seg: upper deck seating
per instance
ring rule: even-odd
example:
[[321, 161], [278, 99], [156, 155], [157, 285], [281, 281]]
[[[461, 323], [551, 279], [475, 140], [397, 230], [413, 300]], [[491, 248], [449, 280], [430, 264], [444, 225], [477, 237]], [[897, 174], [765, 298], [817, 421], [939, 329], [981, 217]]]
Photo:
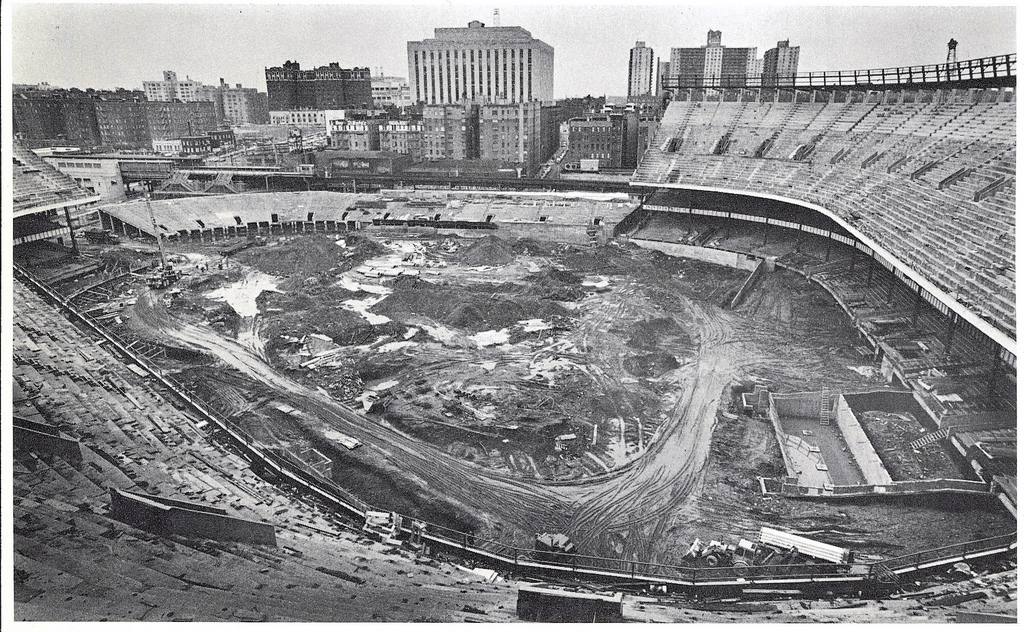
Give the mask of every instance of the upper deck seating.
[[[987, 321], [1015, 338], [1014, 245], [1015, 101], [1000, 93], [980, 91], [950, 96], [904, 94], [902, 102], [720, 104], [671, 102], [651, 145], [633, 177], [635, 182], [708, 186], [758, 193], [769, 193], [820, 205], [844, 218]], [[739, 140], [726, 152], [714, 156], [707, 140], [728, 134]], [[712, 125], [721, 109], [743, 112], [730, 120], [730, 127]], [[1006, 184], [978, 202], [973, 198], [989, 184]]]

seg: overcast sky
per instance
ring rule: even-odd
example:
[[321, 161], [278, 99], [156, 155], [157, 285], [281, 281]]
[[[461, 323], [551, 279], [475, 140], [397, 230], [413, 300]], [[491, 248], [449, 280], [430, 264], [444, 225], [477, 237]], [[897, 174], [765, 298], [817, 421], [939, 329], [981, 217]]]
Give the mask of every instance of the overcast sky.
[[758, 48], [758, 56], [784, 38], [801, 48], [799, 71], [859, 69], [945, 62], [947, 40], [958, 39], [960, 60], [1016, 52], [1016, 13], [1014, 7], [768, 6], [726, 4], [621, 6], [604, 4], [438, 4], [330, 5], [219, 4], [17, 4], [6, 7], [12, 30], [12, 83], [49, 83], [60, 87], [141, 88], [143, 80], [159, 80], [164, 69], [214, 85], [222, 76], [227, 82], [265, 90], [264, 68], [295, 59], [305, 68], [337, 61], [344, 67], [370, 67], [374, 74], [407, 75], [406, 41], [431, 38], [435, 27], [462, 27], [475, 18], [492, 25], [494, 7], [499, 8], [502, 26], [519, 25], [555, 48], [555, 96], [622, 95], [626, 92], [628, 53], [637, 40], [643, 40], [666, 62], [671, 48], [705, 45], [708, 29], [721, 30], [723, 46]]

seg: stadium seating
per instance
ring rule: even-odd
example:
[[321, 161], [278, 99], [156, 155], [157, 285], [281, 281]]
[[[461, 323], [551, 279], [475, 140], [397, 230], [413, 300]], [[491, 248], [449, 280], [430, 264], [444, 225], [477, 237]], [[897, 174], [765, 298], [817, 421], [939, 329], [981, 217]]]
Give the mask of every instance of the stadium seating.
[[[773, 194], [822, 205], [850, 222], [995, 326], [1015, 338], [1014, 248], [1015, 102], [1011, 92], [961, 91], [954, 93], [904, 93], [900, 103], [885, 95], [869, 103], [722, 103], [674, 102], [669, 105], [652, 144], [634, 174], [634, 183], [695, 185]], [[735, 139], [726, 152], [715, 155], [716, 142], [727, 134]], [[997, 189], [976, 201], [990, 184]]]
[[95, 197], [77, 185], [73, 179], [52, 167], [15, 139], [13, 145], [13, 208], [15, 212], [26, 211], [63, 202], [73, 203]]
[[[486, 620], [507, 621], [514, 617], [514, 593], [507, 586], [486, 584], [479, 577], [406, 551], [368, 541], [315, 504], [287, 494], [256, 476], [246, 461], [212, 444], [196, 421], [169, 403], [144, 380], [19, 283], [14, 282], [13, 411], [18, 418], [55, 427], [81, 442], [83, 457], [80, 463], [15, 443], [13, 452], [14, 594], [16, 620], [143, 620], [147, 621], [284, 620], [464, 620], [463, 609], [487, 613]], [[272, 523], [276, 528], [278, 547], [154, 535], [109, 517], [110, 487], [215, 506], [234, 516]], [[411, 583], [417, 575], [426, 586]]]

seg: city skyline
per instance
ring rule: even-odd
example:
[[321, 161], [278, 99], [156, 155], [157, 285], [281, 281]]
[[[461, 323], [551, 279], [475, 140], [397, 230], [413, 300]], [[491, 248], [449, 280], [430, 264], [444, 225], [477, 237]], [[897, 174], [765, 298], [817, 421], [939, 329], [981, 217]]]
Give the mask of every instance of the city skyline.
[[[337, 62], [343, 67], [369, 67], [373, 75], [407, 76], [406, 42], [433, 37], [433, 28], [464, 27], [471, 19], [493, 25], [493, 8], [476, 5], [283, 5], [15, 4], [11, 8], [12, 83], [48, 83], [59, 87], [136, 89], [168, 70], [214, 86], [220, 79], [265, 91], [264, 68], [295, 59], [307, 68]], [[554, 96], [626, 95], [629, 52], [636, 41], [644, 40], [662, 62], [668, 60], [670, 48], [703, 46], [708, 29], [722, 30], [724, 46], [758, 48], [758, 57], [782, 39], [801, 47], [800, 71], [838, 70], [943, 63], [949, 38], [958, 39], [960, 60], [1015, 52], [1015, 7], [844, 7], [769, 7], [559, 6], [499, 5], [502, 26], [521, 26], [554, 48]]]

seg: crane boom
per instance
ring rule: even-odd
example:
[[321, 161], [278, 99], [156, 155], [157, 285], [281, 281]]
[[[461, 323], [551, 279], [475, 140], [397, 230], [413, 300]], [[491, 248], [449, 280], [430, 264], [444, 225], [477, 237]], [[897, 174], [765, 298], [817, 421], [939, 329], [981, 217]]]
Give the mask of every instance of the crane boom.
[[167, 268], [167, 259], [162, 240], [162, 235], [156, 221], [154, 212], [151, 203], [150, 196], [147, 194], [145, 198], [147, 208], [155, 236], [156, 236], [161, 262], [161, 271]]

